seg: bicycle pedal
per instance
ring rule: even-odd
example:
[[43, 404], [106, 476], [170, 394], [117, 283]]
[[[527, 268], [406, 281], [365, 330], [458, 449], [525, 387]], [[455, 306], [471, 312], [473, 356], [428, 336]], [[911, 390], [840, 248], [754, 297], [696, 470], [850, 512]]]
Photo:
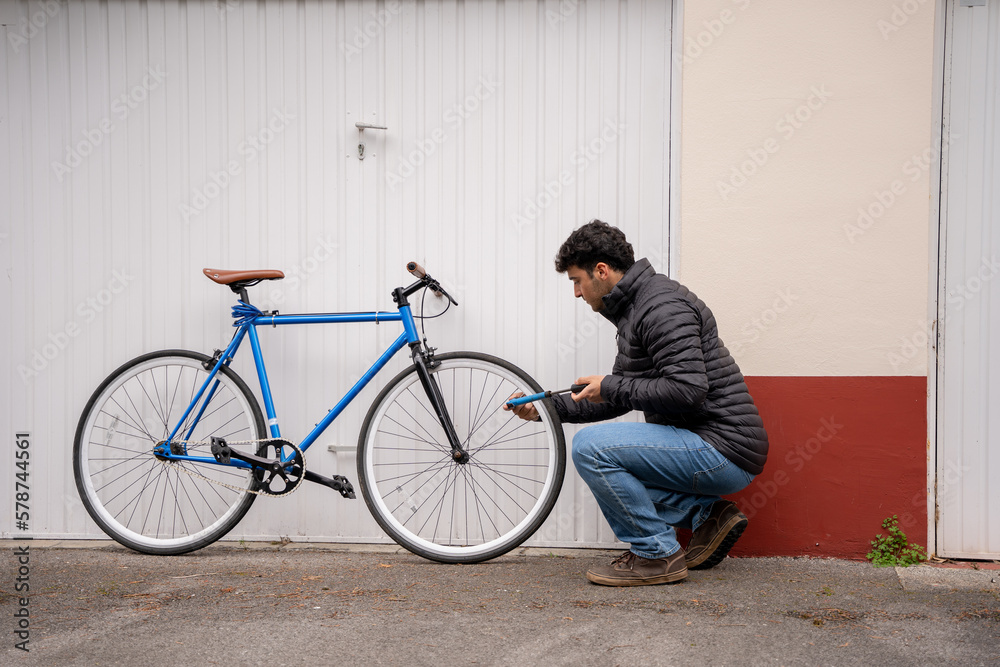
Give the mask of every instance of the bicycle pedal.
[[349, 480], [346, 477], [335, 475], [334, 480], [340, 483], [341, 487], [339, 490], [342, 496], [349, 499], [354, 499], [356, 498], [353, 486]]
[[339, 475], [334, 475], [332, 478], [321, 475], [310, 470], [306, 470], [304, 480], [321, 484], [339, 492], [344, 498], [351, 499], [356, 499], [353, 486], [347, 478]]
[[231, 450], [223, 438], [213, 437], [211, 439], [211, 453], [218, 463], [223, 464], [229, 464], [231, 460]]

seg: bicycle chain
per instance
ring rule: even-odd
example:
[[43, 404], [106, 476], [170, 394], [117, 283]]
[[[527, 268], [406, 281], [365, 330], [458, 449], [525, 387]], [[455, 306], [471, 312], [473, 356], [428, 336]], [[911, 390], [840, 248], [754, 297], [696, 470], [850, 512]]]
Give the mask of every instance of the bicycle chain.
[[[220, 481], [211, 479], [199, 473], [184, 468], [177, 462], [166, 460], [161, 462], [166, 465], [191, 476], [200, 478], [209, 482], [241, 493], [245, 492], [260, 496], [277, 497], [283, 497], [291, 494], [300, 487], [305, 478], [306, 466], [304, 452], [295, 444], [282, 438], [271, 438], [267, 439], [225, 442], [230, 446], [234, 445], [261, 444], [278, 441], [291, 446], [299, 455], [302, 462], [299, 480], [292, 489], [279, 494], [270, 493], [263, 490], [256, 490], [244, 487], [240, 487]], [[185, 445], [211, 445], [210, 441], [180, 441]]]

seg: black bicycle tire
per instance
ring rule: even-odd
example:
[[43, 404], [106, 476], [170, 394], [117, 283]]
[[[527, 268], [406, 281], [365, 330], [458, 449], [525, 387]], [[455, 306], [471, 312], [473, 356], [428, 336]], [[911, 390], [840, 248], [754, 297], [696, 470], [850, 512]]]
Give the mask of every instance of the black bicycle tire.
[[[188, 544], [169, 547], [158, 547], [141, 544], [119, 533], [104, 520], [86, 492], [81, 457], [82, 441], [85, 428], [95, 404], [106, 388], [134, 367], [155, 358], [183, 357], [203, 363], [212, 363], [212, 358], [201, 353], [180, 349], [169, 349], [149, 353], [136, 357], [120, 366], [108, 376], [92, 394], [80, 418], [74, 439], [73, 457], [74, 475], [78, 493], [88, 513], [104, 533], [122, 545], [141, 553], [152, 555], [178, 555], [195, 551], [211, 544], [220, 539], [233, 529], [245, 516], [256, 498], [255, 494], [245, 493], [236, 511], [220, 526], [200, 539]], [[259, 438], [267, 437], [265, 421], [256, 398], [244, 380], [228, 366], [223, 366], [219, 371], [233, 382], [243, 395], [251, 409]]]
[[[386, 385], [373, 402], [364, 421], [359, 437], [357, 465], [359, 483], [367, 506], [378, 524], [396, 543], [417, 555], [437, 562], [470, 564], [490, 560], [505, 554], [519, 546], [536, 532], [552, 511], [560, 493], [565, 474], [566, 458], [565, 438], [560, 420], [550, 400], [535, 402], [536, 409], [544, 410], [549, 418], [555, 440], [555, 478], [539, 511], [529, 525], [494, 548], [474, 556], [446, 556], [426, 549], [399, 532], [392, 524], [383, 517], [369, 487], [366, 471], [367, 460], [370, 455], [367, 445], [369, 431], [382, 403], [398, 384], [416, 372], [416, 366], [412, 365], [399, 373]], [[516, 375], [536, 393], [541, 392], [541, 386], [527, 373], [512, 363], [491, 355], [474, 352], [453, 352], [436, 355], [437, 360], [471, 359], [497, 365]]]

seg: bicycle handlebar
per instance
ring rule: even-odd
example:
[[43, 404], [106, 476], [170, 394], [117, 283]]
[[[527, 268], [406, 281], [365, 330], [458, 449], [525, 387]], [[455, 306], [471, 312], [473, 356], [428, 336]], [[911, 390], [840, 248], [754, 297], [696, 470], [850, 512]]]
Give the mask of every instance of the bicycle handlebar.
[[[417, 262], [412, 261], [407, 263], [406, 267], [409, 272], [420, 280], [422, 284], [429, 288], [436, 297], [446, 296], [456, 307], [458, 304], [441, 286], [438, 281], [432, 278]], [[416, 283], [415, 285], [410, 287], [416, 287]]]
[[416, 278], [422, 279], [426, 277], [426, 271], [417, 263], [412, 261], [407, 264], [407, 271], [414, 275]]

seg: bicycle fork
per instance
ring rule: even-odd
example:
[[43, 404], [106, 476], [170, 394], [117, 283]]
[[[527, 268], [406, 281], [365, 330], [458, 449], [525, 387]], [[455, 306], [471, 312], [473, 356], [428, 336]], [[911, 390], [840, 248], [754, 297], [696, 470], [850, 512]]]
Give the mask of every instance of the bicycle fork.
[[427, 364], [429, 359], [433, 364], [433, 349], [422, 350], [419, 343], [413, 343], [412, 348], [412, 358], [420, 381], [431, 403], [433, 409], [441, 425], [445, 432], [451, 447], [451, 455], [454, 461], [463, 465], [469, 461], [469, 454], [463, 447], [447, 409], [437, 381], [431, 374]]

